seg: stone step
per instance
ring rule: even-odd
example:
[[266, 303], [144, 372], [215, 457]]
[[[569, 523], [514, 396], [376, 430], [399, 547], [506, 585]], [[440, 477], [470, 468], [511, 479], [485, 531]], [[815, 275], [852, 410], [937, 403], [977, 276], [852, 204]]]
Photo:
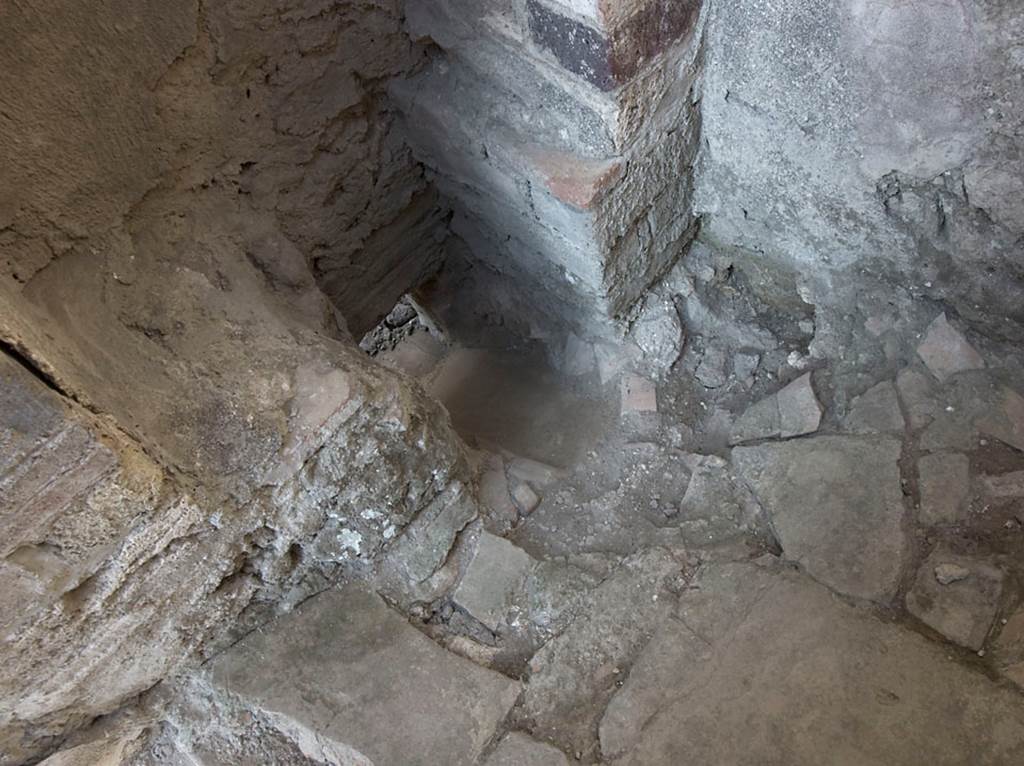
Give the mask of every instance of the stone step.
[[356, 584], [324, 592], [300, 605], [294, 612], [253, 633], [211, 663], [210, 676], [213, 689], [271, 724], [313, 760], [325, 755], [332, 762], [385, 766], [423, 766], [476, 764], [520, 694], [521, 684], [446, 652], [388, 607], [377, 595]]

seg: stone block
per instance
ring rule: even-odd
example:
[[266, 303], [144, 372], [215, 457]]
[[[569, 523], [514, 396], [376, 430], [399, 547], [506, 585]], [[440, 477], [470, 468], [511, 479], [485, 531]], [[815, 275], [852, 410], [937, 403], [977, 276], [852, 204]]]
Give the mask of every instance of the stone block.
[[790, 438], [815, 432], [820, 425], [822, 410], [811, 384], [811, 373], [807, 373], [790, 383], [776, 393], [750, 406], [735, 422], [730, 432], [730, 444], [739, 444], [764, 438]]
[[532, 558], [524, 551], [506, 540], [484, 531], [478, 540], [475, 551], [461, 580], [453, 595], [453, 601], [492, 631], [497, 631], [504, 621], [514, 595], [518, 592], [534, 563]]
[[379, 597], [355, 584], [323, 593], [302, 603], [295, 611], [247, 637], [212, 663], [212, 683], [250, 709], [270, 715], [292, 735], [303, 732], [311, 739], [378, 764], [475, 764], [519, 694], [520, 684], [445, 651], [387, 607]]

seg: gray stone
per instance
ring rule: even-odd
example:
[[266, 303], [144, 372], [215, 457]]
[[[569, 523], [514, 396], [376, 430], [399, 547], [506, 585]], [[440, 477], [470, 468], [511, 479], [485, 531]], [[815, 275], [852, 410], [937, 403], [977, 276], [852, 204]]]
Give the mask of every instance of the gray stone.
[[145, 744], [146, 738], [140, 730], [123, 736], [113, 736], [60, 751], [42, 761], [38, 766], [126, 766], [137, 763], [136, 759]]
[[380, 598], [356, 584], [321, 593], [265, 628], [251, 634], [211, 663], [213, 685], [237, 697], [239, 703], [274, 719], [279, 726], [288, 728], [291, 739], [303, 731], [321, 744], [382, 764], [435, 765], [474, 764], [516, 699], [520, 684], [446, 652], [387, 607]]
[[957, 453], [937, 453], [923, 456], [918, 461], [919, 482], [921, 499], [920, 510], [920, 518], [923, 523], [931, 525], [940, 524], [951, 524], [966, 518], [970, 493], [970, 466], [968, 456]]
[[849, 412], [843, 421], [843, 428], [852, 433], [890, 433], [901, 434], [906, 426], [895, 387], [891, 381], [884, 381], [871, 388], [853, 401]]
[[788, 438], [813, 433], [820, 425], [822, 410], [811, 384], [811, 373], [807, 373], [790, 383], [775, 394], [759, 401], [747, 409], [734, 424], [730, 434], [730, 444], [737, 444], [764, 438]]
[[453, 600], [475, 618], [495, 632], [503, 622], [510, 606], [511, 598], [521, 587], [534, 562], [528, 554], [508, 541], [484, 531], [478, 540], [475, 552], [461, 581], [453, 595]]
[[956, 373], [985, 367], [984, 361], [980, 355], [955, 328], [950, 325], [944, 314], [940, 314], [929, 326], [924, 339], [917, 349], [917, 353], [932, 373], [941, 381]]
[[644, 364], [657, 374], [670, 370], [683, 352], [684, 336], [679, 314], [672, 299], [652, 294], [645, 300], [643, 309], [631, 328], [629, 336], [642, 352]]
[[638, 658], [600, 723], [601, 740], [607, 759], [618, 766], [676, 766], [682, 763], [809, 766], [831, 763], [864, 766], [929, 763], [951, 766], [970, 763], [1009, 764], [1024, 760], [1024, 699], [1010, 690], [996, 687], [983, 675], [946, 658], [947, 651], [913, 632], [875, 618], [867, 611], [849, 606], [806, 576], [782, 567], [738, 563], [707, 565], [681, 596], [677, 618], [666, 621]]
[[816, 432], [821, 422], [822, 410], [811, 384], [811, 373], [807, 373], [790, 383], [777, 393], [779, 412], [779, 425], [781, 438], [788, 438]]
[[885, 603], [896, 590], [907, 545], [903, 524], [904, 511], [898, 463], [901, 451], [900, 441], [885, 437], [851, 437], [821, 436], [803, 440], [733, 449], [733, 460], [739, 473], [768, 513], [786, 557], [801, 564], [812, 576], [841, 593]]
[[969, 569], [954, 563], [939, 563], [935, 568], [934, 573], [936, 581], [943, 585], [949, 585], [963, 580], [970, 576], [971, 572]]
[[1002, 388], [995, 412], [978, 419], [978, 426], [981, 432], [989, 435], [1019, 450], [1024, 452], [1024, 398], [1015, 391], [1009, 388]]
[[716, 345], [712, 345], [705, 350], [697, 367], [694, 374], [698, 381], [706, 388], [718, 388], [725, 384], [728, 379], [726, 368], [728, 358], [725, 349]]
[[504, 737], [497, 748], [485, 762], [485, 766], [568, 766], [569, 762], [564, 753], [549, 745], [539, 742], [520, 732], [512, 732]]
[[629, 558], [594, 591], [581, 613], [562, 634], [546, 644], [530, 661], [531, 675], [521, 703], [521, 713], [535, 735], [562, 743], [575, 751], [588, 752], [594, 745], [592, 738], [605, 703], [611, 697], [622, 672], [671, 610], [673, 600], [666, 588], [666, 580], [679, 573], [680, 563], [665, 551], [653, 550]]
[[987, 495], [993, 498], [1015, 498], [1024, 497], [1024, 471], [1017, 471], [998, 475], [988, 475], [981, 477], [981, 483]]
[[911, 427], [917, 429], [927, 426], [941, 409], [939, 403], [935, 400], [932, 382], [922, 373], [913, 369], [905, 369], [898, 372], [896, 385], [903, 403], [907, 410]]
[[1008, 679], [1024, 689], [1024, 606], [1007, 619], [1000, 632], [993, 646], [993, 652], [997, 666]]
[[780, 422], [777, 396], [772, 395], [763, 399], [748, 407], [734, 423], [730, 431], [729, 444], [739, 444], [760, 439], [778, 437], [780, 432]]
[[[1004, 578], [1003, 572], [986, 561], [936, 550], [923, 562], [913, 586], [906, 598], [907, 609], [919, 619], [952, 641], [975, 651], [982, 649], [999, 610]], [[940, 571], [944, 577], [952, 567], [967, 571], [969, 575], [943, 583], [939, 578]]]
[[760, 363], [760, 354], [741, 352], [733, 356], [733, 373], [736, 378], [744, 387], [749, 389], [753, 384], [754, 375]]

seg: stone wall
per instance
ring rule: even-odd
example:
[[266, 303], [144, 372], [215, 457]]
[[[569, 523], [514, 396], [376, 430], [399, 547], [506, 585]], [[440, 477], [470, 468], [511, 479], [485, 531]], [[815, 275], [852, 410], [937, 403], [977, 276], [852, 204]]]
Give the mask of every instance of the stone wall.
[[[467, 462], [445, 412], [413, 386], [376, 367], [354, 346], [344, 325], [357, 333], [437, 266], [447, 213], [395, 132], [385, 91], [388, 78], [414, 67], [422, 54], [401, 31], [400, 7], [390, 0], [355, 2], [116, 0], [95, 4], [18, 1], [0, 7], [6, 42], [0, 51], [0, 444], [0, 574], [0, 764], [21, 763], [59, 744], [67, 732], [144, 691], [198, 652], [207, 652], [339, 578], [370, 575], [384, 552], [397, 545], [437, 564], [475, 512]], [[411, 583], [398, 572], [389, 580], [396, 591]]]
[[868, 283], [882, 290], [903, 290], [910, 299], [942, 302], [990, 333], [1020, 339], [1024, 314], [1018, 291], [1024, 277], [1024, 157], [1020, 128], [1024, 123], [1021, 37], [1024, 21], [1017, 4], [986, 0], [909, 3], [898, 0], [859, 0], [847, 4], [818, 0], [714, 0], [708, 24], [708, 62], [702, 103], [706, 149], [702, 154], [696, 205], [707, 240], [796, 271], [812, 303], [853, 301]]
[[696, 231], [690, 208], [690, 174], [700, 131], [695, 89], [701, 67], [701, 2], [654, 0], [567, 4], [546, 0], [430, 0], [408, 6], [408, 27], [412, 38], [440, 49], [422, 73], [391, 85], [411, 144], [443, 194], [453, 201], [452, 233], [478, 272], [466, 299], [489, 304], [476, 312], [515, 327], [517, 334], [542, 338], [558, 349], [567, 332], [590, 338], [614, 336], [639, 298], [680, 256]]

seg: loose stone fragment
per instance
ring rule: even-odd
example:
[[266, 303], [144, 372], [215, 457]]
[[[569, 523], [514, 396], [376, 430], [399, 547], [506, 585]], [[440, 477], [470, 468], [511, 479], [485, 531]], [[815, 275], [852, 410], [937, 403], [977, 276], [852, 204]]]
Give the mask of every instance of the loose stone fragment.
[[989, 435], [1019, 450], [1024, 451], [1024, 397], [1009, 388], [1003, 388], [1000, 405], [994, 413], [979, 419], [978, 426], [981, 432]]
[[975, 651], [981, 650], [997, 614], [1002, 593], [1004, 574], [988, 562], [937, 550], [922, 565], [914, 585], [906, 598], [907, 609], [922, 621], [952, 641]]
[[941, 381], [956, 373], [967, 370], [984, 368], [985, 364], [981, 356], [967, 341], [964, 336], [951, 326], [944, 313], [938, 316], [927, 329], [926, 337], [917, 350], [918, 354], [933, 374]]
[[512, 499], [520, 515], [526, 516], [532, 513], [540, 504], [541, 498], [533, 488], [527, 483], [523, 481], [516, 481], [512, 489]]
[[970, 570], [955, 563], [943, 563], [936, 566], [934, 571], [936, 580], [943, 585], [948, 585], [965, 579], [970, 576]]
[[627, 374], [622, 377], [621, 388], [621, 412], [626, 413], [658, 412], [656, 387], [653, 382], [634, 374]]
[[788, 438], [815, 432], [821, 423], [822, 409], [811, 384], [811, 374], [807, 373], [780, 390], [777, 395], [780, 419], [780, 437]]
[[922, 456], [918, 462], [919, 479], [921, 498], [921, 521], [928, 525], [954, 523], [965, 518], [970, 491], [970, 468], [967, 456], [957, 453], [939, 453]]

